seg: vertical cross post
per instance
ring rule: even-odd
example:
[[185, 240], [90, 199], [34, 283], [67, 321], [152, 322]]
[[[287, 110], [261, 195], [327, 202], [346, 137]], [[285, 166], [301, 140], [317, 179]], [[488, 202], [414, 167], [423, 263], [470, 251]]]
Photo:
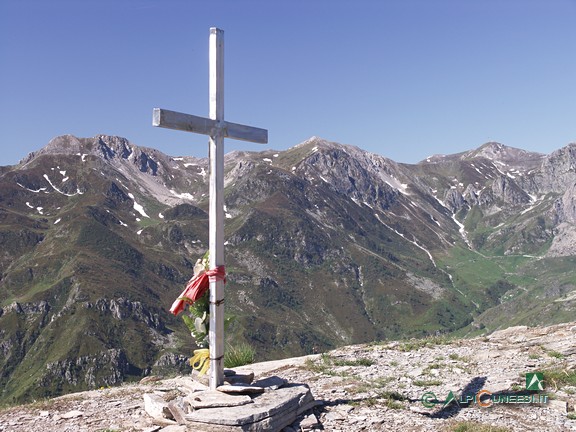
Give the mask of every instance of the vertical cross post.
[[[210, 198], [209, 209], [209, 264], [211, 269], [224, 265], [224, 212], [223, 208], [224, 200], [224, 138], [221, 132], [224, 119], [224, 39], [223, 30], [211, 27], [209, 43], [209, 118], [216, 121], [218, 133], [211, 135], [209, 144], [210, 166], [209, 194]], [[210, 320], [209, 335], [210, 357], [210, 386], [212, 390], [223, 383], [224, 345], [224, 283], [221, 279], [211, 278], [210, 287]]]
[[[209, 192], [210, 196], [209, 209], [209, 266], [211, 271], [224, 265], [224, 137], [264, 144], [268, 142], [268, 134], [267, 130], [230, 122], [224, 120], [224, 31], [211, 27], [209, 45], [209, 118], [205, 118], [158, 108], [153, 109], [153, 126], [204, 134], [209, 136], [209, 161], [210, 169]], [[215, 277], [210, 277], [210, 325], [209, 336], [210, 358], [210, 388], [214, 390], [223, 383], [224, 349], [224, 281]]]

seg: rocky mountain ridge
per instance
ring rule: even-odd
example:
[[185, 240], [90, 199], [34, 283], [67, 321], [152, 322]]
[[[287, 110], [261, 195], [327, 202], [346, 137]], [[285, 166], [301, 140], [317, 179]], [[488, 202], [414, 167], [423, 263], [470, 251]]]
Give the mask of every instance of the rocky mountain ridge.
[[[229, 333], [230, 342], [246, 341], [255, 346], [260, 355], [269, 359], [317, 352], [352, 343], [457, 331], [471, 335], [517, 324], [559, 323], [573, 317], [576, 280], [572, 270], [576, 245], [574, 192], [576, 143], [545, 156], [493, 143], [457, 155], [435, 156], [413, 165], [401, 164], [374, 154], [314, 137], [286, 151], [235, 152], [225, 155], [226, 256], [228, 272], [226, 309], [236, 317]], [[181, 367], [193, 348], [182, 323], [166, 311], [191, 274], [193, 262], [207, 250], [207, 159], [167, 156], [154, 149], [141, 148], [122, 138], [101, 135], [93, 138], [58, 137], [14, 166], [0, 169], [0, 334], [2, 399], [17, 401], [47, 395], [135, 379], [154, 370]], [[37, 387], [51, 381], [51, 388]]]

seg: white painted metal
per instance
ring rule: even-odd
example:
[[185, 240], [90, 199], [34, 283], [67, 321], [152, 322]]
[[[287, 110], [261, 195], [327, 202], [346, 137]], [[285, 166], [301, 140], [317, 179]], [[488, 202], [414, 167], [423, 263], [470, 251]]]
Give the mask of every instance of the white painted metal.
[[[209, 45], [209, 101], [209, 118], [200, 117], [157, 108], [153, 109], [153, 126], [161, 127], [209, 135], [210, 183], [209, 226], [210, 270], [224, 265], [224, 148], [223, 141], [225, 137], [267, 144], [268, 136], [267, 130], [224, 121], [224, 31], [211, 27]], [[210, 354], [210, 388], [213, 390], [223, 383], [224, 347], [224, 283], [220, 280], [210, 280], [210, 330], [209, 334]]]
[[[222, 132], [210, 136], [209, 150], [210, 154], [210, 169], [209, 240], [210, 256], [209, 263], [211, 269], [224, 265], [224, 212], [223, 208], [224, 200], [224, 149]], [[223, 383], [224, 345], [224, 281], [213, 279], [210, 282], [210, 324], [209, 335], [210, 357], [210, 386], [212, 390]], [[223, 31], [216, 28], [210, 28], [209, 58], [210, 79], [209, 92], [209, 117], [220, 125], [224, 118], [224, 38]]]
[[220, 132], [224, 137], [228, 138], [264, 144], [268, 142], [267, 130], [230, 122], [226, 121], [221, 122], [221, 126], [219, 129], [217, 120], [172, 111], [158, 108], [154, 108], [153, 113], [153, 126], [155, 126], [207, 135], [215, 135]]

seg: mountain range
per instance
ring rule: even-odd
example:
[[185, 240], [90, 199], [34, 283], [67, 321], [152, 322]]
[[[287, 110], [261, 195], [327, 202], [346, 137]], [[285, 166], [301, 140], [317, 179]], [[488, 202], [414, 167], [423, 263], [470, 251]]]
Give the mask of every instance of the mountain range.
[[[446, 333], [475, 335], [514, 325], [552, 324], [572, 320], [576, 304], [576, 276], [573, 271], [576, 252], [576, 143], [545, 155], [490, 142], [465, 153], [432, 156], [416, 164], [403, 164], [359, 149], [314, 137], [286, 151], [232, 152], [225, 156], [226, 312], [235, 317], [227, 334], [228, 343], [249, 342], [262, 360], [308, 354], [354, 343]], [[101, 135], [91, 138], [57, 137], [16, 165], [0, 168], [0, 401], [12, 403], [89, 388], [112, 385], [151, 374], [182, 369], [195, 346], [182, 320], [167, 311], [192, 274], [194, 262], [208, 249], [208, 159], [171, 157], [157, 150], [134, 145], [125, 138]]]

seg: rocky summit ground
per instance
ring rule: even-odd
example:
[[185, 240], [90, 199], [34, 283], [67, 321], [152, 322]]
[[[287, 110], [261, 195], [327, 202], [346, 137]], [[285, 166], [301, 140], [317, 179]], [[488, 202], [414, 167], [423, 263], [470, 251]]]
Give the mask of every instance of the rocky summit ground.
[[[418, 431], [576, 431], [576, 415], [573, 408], [576, 397], [576, 322], [546, 327], [514, 327], [473, 339], [451, 340], [444, 337], [350, 346], [319, 355], [256, 364], [237, 369], [243, 373], [250, 370], [259, 378], [277, 376], [287, 379], [291, 383], [303, 383], [309, 386], [318, 404], [283, 430], [289, 432], [304, 430], [345, 431], [377, 430]], [[167, 401], [185, 392], [190, 377], [176, 377], [74, 394], [21, 406], [6, 408], [0, 411], [0, 432], [34, 431], [51, 432], [82, 431], [110, 431], [185, 432], [187, 426], [151, 417], [145, 409], [143, 395], [149, 393], [161, 394]], [[526, 374], [543, 373], [543, 391], [526, 390]], [[537, 386], [540, 375], [528, 375], [536, 380], [529, 383]]]

